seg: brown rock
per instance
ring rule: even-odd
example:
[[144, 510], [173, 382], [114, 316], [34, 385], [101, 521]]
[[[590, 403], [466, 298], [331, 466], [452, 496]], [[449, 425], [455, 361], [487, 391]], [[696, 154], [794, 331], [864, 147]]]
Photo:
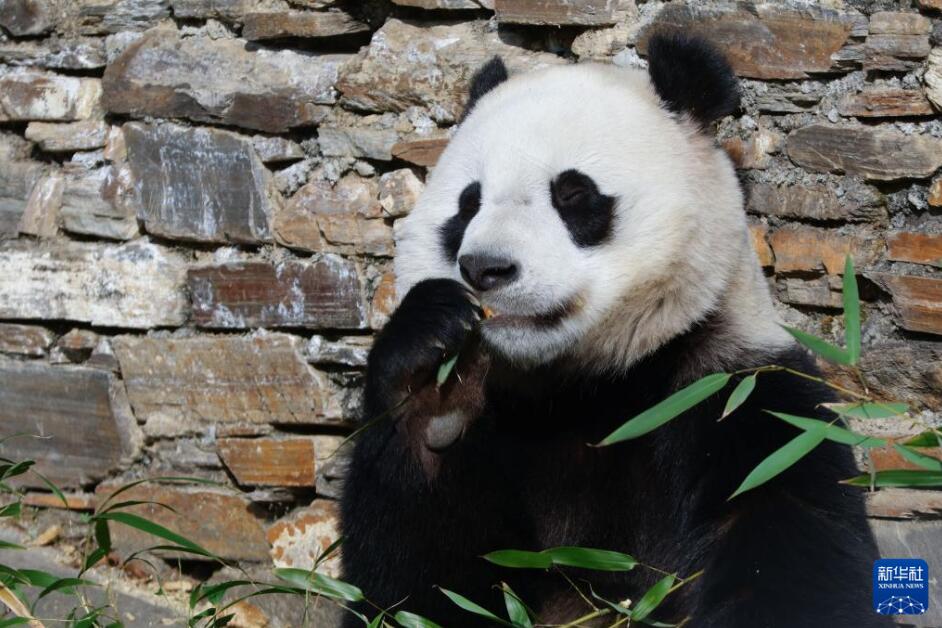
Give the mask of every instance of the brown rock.
[[374, 291], [371, 304], [371, 311], [370, 326], [374, 329], [379, 329], [383, 327], [392, 313], [395, 309], [397, 302], [396, 296], [395, 275], [391, 272], [383, 274], [377, 284]]
[[27, 121], [31, 120], [60, 121], [81, 120], [89, 118], [98, 110], [102, 91], [100, 80], [95, 78], [82, 78], [45, 73], [32, 70], [15, 69], [0, 76], [0, 121]]
[[[316, 560], [339, 538], [339, 509], [335, 502], [321, 499], [277, 522], [268, 529], [267, 538], [271, 548], [271, 557], [276, 567], [282, 568], [287, 567], [303, 569], [312, 569]], [[340, 569], [340, 553], [336, 552], [319, 566], [318, 571], [330, 576], [338, 577]]]
[[352, 215], [327, 214], [317, 218], [318, 223], [329, 251], [340, 253], [358, 253], [375, 256], [392, 256], [394, 252], [394, 240], [392, 227], [381, 220], [365, 219]]
[[653, 23], [641, 34], [637, 47], [644, 55], [651, 33], [660, 30], [673, 30], [705, 36], [723, 50], [737, 75], [759, 79], [787, 79], [806, 78], [813, 74], [831, 71], [833, 64], [831, 56], [842, 47], [861, 20], [857, 15], [812, 5], [791, 6], [786, 4], [744, 2], [713, 6], [691, 3], [665, 5]]
[[238, 21], [249, 11], [254, 9], [258, 4], [257, 0], [171, 0], [174, 16], [179, 18], [216, 19], [227, 21]]
[[783, 302], [798, 305], [806, 305], [818, 307], [839, 308], [843, 307], [841, 287], [841, 280], [831, 275], [808, 280], [792, 277], [782, 278], [778, 283], [779, 290], [778, 295]]
[[47, 350], [54, 340], [54, 334], [43, 327], [9, 323], [0, 323], [0, 353], [16, 354], [31, 357], [40, 357], [45, 356]]
[[55, 494], [46, 492], [27, 492], [23, 498], [23, 504], [29, 506], [39, 508], [52, 508], [85, 511], [90, 511], [94, 509], [94, 499], [92, 494], [88, 493], [64, 493], [65, 503]]
[[480, 3], [473, 0], [392, 0], [393, 4], [401, 6], [412, 7], [430, 10], [440, 9], [447, 10], [479, 10], [487, 7], [487, 0], [482, 0]]
[[84, 361], [88, 359], [94, 349], [98, 346], [99, 340], [99, 335], [89, 330], [79, 329], [72, 329], [58, 340], [55, 348], [71, 361], [76, 363]]
[[204, 429], [213, 423], [292, 424], [319, 424], [320, 386], [314, 374], [301, 357], [300, 339], [282, 334], [261, 333], [250, 336], [227, 336], [172, 339], [123, 336], [115, 338], [113, 345], [127, 387], [129, 399], [139, 420], [146, 421], [145, 431], [151, 434], [176, 434]]
[[792, 132], [787, 138], [788, 156], [797, 164], [814, 171], [858, 174], [872, 180], [891, 180], [903, 178], [919, 178], [931, 176], [942, 164], [942, 140], [925, 135], [907, 135], [899, 131], [877, 127], [834, 127], [822, 125], [811, 125]]
[[765, 224], [749, 224], [750, 235], [753, 247], [757, 254], [760, 264], [764, 267], [770, 267], [774, 266], [774, 257], [767, 240], [768, 228]]
[[391, 150], [392, 156], [415, 165], [425, 167], [433, 167], [448, 143], [448, 138], [442, 137], [438, 138], [419, 138], [396, 143]]
[[546, 25], [607, 25], [616, 23], [617, 0], [494, 0], [494, 5], [498, 22], [507, 23]]
[[829, 381], [858, 392], [881, 399], [890, 399], [908, 403], [915, 409], [925, 408], [933, 410], [942, 404], [942, 350], [937, 343], [925, 341], [889, 341], [869, 347], [862, 354], [860, 367], [865, 375], [869, 391], [862, 391], [858, 375], [851, 369], [819, 360], [818, 364]]
[[26, 234], [45, 238], [54, 237], [58, 233], [59, 212], [61, 207], [64, 188], [64, 178], [56, 172], [39, 180], [34, 184], [26, 201], [17, 229], [20, 234]]
[[[2, 362], [0, 370], [0, 439], [17, 434], [30, 435], [7, 440], [4, 444], [4, 455], [16, 460], [35, 459], [37, 470], [61, 487], [79, 487], [100, 479], [134, 457], [139, 449], [141, 437], [120, 381], [110, 373], [93, 369], [56, 367], [24, 362]], [[46, 487], [41, 479], [33, 474], [27, 474], [18, 480], [27, 486]]]
[[357, 269], [353, 262], [336, 256], [326, 255], [314, 262], [292, 261], [275, 264], [264, 262], [237, 262], [193, 268], [188, 272], [188, 283], [193, 302], [193, 318], [199, 326], [218, 328], [242, 328], [272, 326], [293, 326], [323, 328], [360, 328], [365, 326], [365, 310]]
[[887, 258], [894, 261], [901, 261], [942, 267], [942, 234], [930, 234], [915, 232], [897, 232], [887, 236], [888, 252]]
[[110, 111], [138, 116], [176, 117], [199, 121], [229, 124], [267, 132], [278, 133], [294, 127], [313, 125], [325, 114], [323, 106], [336, 102], [336, 93], [333, 88], [340, 68], [348, 57], [344, 55], [306, 55], [289, 51], [250, 50], [242, 40], [198, 37], [181, 38], [174, 31], [155, 29], [127, 48], [124, 53], [108, 66], [103, 79], [105, 107]]
[[66, 231], [116, 240], [128, 240], [135, 237], [140, 233], [136, 214], [130, 173], [127, 169], [109, 165], [97, 170], [83, 172], [76, 176], [66, 178], [64, 184], [60, 201], [59, 215], [61, 225]]
[[19, 155], [5, 154], [0, 144], [0, 235], [5, 234], [16, 235], [23, 218], [34, 184], [42, 177], [45, 170], [42, 164], [26, 159], [21, 159]]
[[391, 18], [373, 36], [371, 44], [343, 68], [336, 88], [342, 93], [342, 102], [351, 108], [363, 110], [401, 112], [412, 106], [425, 107], [437, 122], [453, 122], [460, 116], [466, 98], [468, 85], [473, 72], [495, 55], [500, 55], [512, 72], [565, 62], [560, 57], [547, 53], [536, 53], [504, 42], [497, 32], [486, 28], [484, 22], [468, 22], [427, 26], [413, 25]]
[[839, 198], [832, 188], [821, 186], [778, 186], [760, 183], [750, 186], [747, 203], [747, 210], [755, 214], [823, 221], [832, 221], [836, 220], [852, 222], [871, 221], [878, 221], [886, 218], [886, 212], [879, 194], [864, 185], [850, 190]]
[[923, 78], [926, 88], [927, 97], [932, 101], [937, 108], [942, 108], [942, 47], [936, 47], [930, 52], [926, 69]]
[[893, 301], [899, 313], [901, 326], [906, 330], [935, 334], [942, 334], [942, 279], [914, 276], [902, 276], [885, 273], [874, 273], [866, 275], [892, 294]]
[[780, 152], [785, 140], [781, 134], [761, 127], [757, 132], [746, 139], [735, 137], [724, 140], [722, 145], [737, 169], [765, 169], [771, 164], [771, 155]]
[[71, 10], [69, 30], [77, 30], [80, 34], [91, 35], [141, 31], [156, 25], [170, 16], [169, 0], [86, 0], [70, 4], [78, 11]]
[[930, 186], [927, 201], [932, 207], [942, 207], [942, 176], [933, 180]]
[[897, 71], [908, 71], [919, 66], [921, 61], [929, 55], [931, 48], [928, 35], [882, 34], [869, 35], [863, 47], [864, 58], [862, 66], [864, 70]]
[[898, 117], [929, 116], [934, 115], [934, 111], [928, 99], [923, 92], [916, 90], [888, 89], [870, 89], [859, 93], [846, 95], [839, 103], [838, 108], [841, 115], [845, 116], [868, 117]]
[[917, 0], [917, 4], [919, 8], [931, 10], [942, 11], [942, 0]]
[[257, 135], [252, 138], [252, 143], [262, 162], [267, 163], [280, 163], [299, 160], [305, 156], [302, 147], [297, 143], [288, 139], [276, 136], [267, 136]]
[[273, 11], [269, 12], [256, 12], [245, 14], [242, 37], [249, 40], [263, 40], [289, 37], [310, 38], [320, 38], [369, 31], [368, 25], [355, 19], [345, 12], [340, 11], [320, 12], [298, 11]]
[[873, 263], [880, 255], [883, 243], [877, 238], [863, 235], [857, 236], [841, 235], [828, 230], [809, 227], [792, 227], [779, 229], [773, 232], [770, 238], [770, 243], [775, 256], [775, 266], [778, 273], [820, 271], [833, 275], [842, 275], [847, 253], [852, 255], [857, 268], [863, 268]]
[[[262, 522], [253, 514], [251, 502], [239, 495], [211, 489], [149, 484], [142, 484], [122, 493], [119, 499], [152, 502], [121, 510], [146, 518], [183, 536], [223, 559], [260, 561], [268, 559], [268, 547]], [[126, 525], [112, 524], [110, 530], [115, 550], [124, 556], [161, 543], [160, 539]], [[103, 484], [94, 491], [99, 506], [119, 485]], [[213, 560], [192, 554], [178, 553], [179, 557], [189, 560]], [[171, 510], [157, 504], [169, 506]], [[171, 552], [163, 556], [174, 556]]]
[[42, 150], [50, 152], [68, 152], [80, 150], [91, 150], [105, 146], [106, 139], [109, 131], [109, 126], [101, 120], [87, 120], [71, 123], [56, 123], [30, 122], [25, 132], [26, 138], [38, 144]]
[[139, 240], [121, 246], [63, 241], [41, 246], [20, 242], [0, 243], [0, 295], [0, 318], [69, 320], [89, 323], [93, 325], [138, 328], [181, 325], [185, 322], [186, 302], [184, 294], [185, 264], [179, 255], [152, 243]]
[[926, 35], [930, 34], [932, 26], [931, 19], [914, 12], [899, 12], [881, 11], [871, 14], [869, 28], [869, 34]]
[[217, 440], [217, 451], [221, 460], [232, 473], [240, 485], [259, 486], [272, 486], [311, 487], [315, 486], [315, 454], [313, 442], [310, 438], [297, 437], [280, 439], [270, 438], [242, 439], [238, 438], [226, 438]]
[[424, 184], [410, 169], [404, 168], [383, 174], [380, 178], [379, 183], [378, 199], [384, 215], [396, 218], [407, 215], [415, 204], [424, 189]]
[[250, 140], [230, 132], [204, 128], [193, 129], [172, 125], [149, 126], [130, 122], [124, 128], [130, 173], [135, 189], [139, 190], [139, 211], [148, 232], [167, 237], [210, 242], [236, 242], [257, 243], [271, 240], [269, 220], [273, 210], [273, 199], [276, 195], [270, 174], [260, 161]]
[[[869, 449], [870, 459], [877, 471], [881, 471], [895, 469], [908, 469], [913, 470], [923, 468], [906, 459], [891, 445], [878, 448]], [[942, 448], [937, 447], [935, 448], [919, 448], [919, 452], [939, 459], [942, 454]], [[906, 436], [893, 440], [905, 441], [910, 436]]]
[[51, 30], [55, 24], [56, 6], [49, 0], [3, 0], [0, 4], [0, 25], [16, 37], [39, 35]]
[[937, 518], [942, 514], [942, 492], [938, 491], [898, 488], [890, 488], [867, 493], [867, 511], [869, 516], [882, 518], [897, 519]]

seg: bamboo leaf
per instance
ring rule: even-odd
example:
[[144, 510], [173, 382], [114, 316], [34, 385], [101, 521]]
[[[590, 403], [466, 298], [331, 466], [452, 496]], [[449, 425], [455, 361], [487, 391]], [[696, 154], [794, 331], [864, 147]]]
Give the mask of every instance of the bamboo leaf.
[[831, 362], [848, 365], [852, 364], [849, 354], [843, 349], [833, 345], [813, 335], [798, 329], [782, 325], [783, 329], [795, 338], [799, 343], [825, 359]]
[[845, 417], [863, 419], [875, 419], [890, 418], [904, 414], [909, 411], [909, 407], [906, 403], [890, 402], [855, 402], [853, 403], [827, 403], [822, 405], [833, 412]]
[[439, 387], [443, 385], [447, 380], [454, 368], [458, 359], [458, 353], [441, 364], [439, 367], [436, 378], [436, 385]]
[[451, 600], [456, 605], [466, 611], [489, 619], [503, 626], [514, 628], [512, 624], [484, 608], [461, 595], [443, 588], [439, 587], [439, 590]]
[[553, 562], [552, 558], [546, 553], [521, 550], [498, 550], [485, 555], [482, 557], [490, 562], [504, 567], [517, 568], [533, 568], [546, 569], [552, 566]]
[[926, 455], [899, 444], [894, 444], [894, 448], [908, 461], [931, 471], [935, 471], [942, 472], [942, 461], [934, 457]]
[[659, 606], [669, 593], [675, 581], [675, 576], [669, 575], [663, 578], [650, 588], [634, 606], [631, 612], [631, 618], [636, 621], [643, 621]]
[[0, 540], [0, 549], [8, 549], [23, 550], [27, 549], [24, 546], [14, 543], [2, 540]]
[[905, 446], [912, 447], [931, 448], [942, 447], [942, 433], [938, 430], [933, 429], [923, 432], [903, 443]]
[[60, 501], [67, 510], [71, 508], [67, 499], [60, 489], [44, 475], [32, 468], [31, 472], [39, 478], [51, 491]]
[[848, 254], [845, 259], [842, 295], [843, 299], [846, 352], [851, 364], [858, 364], [861, 351], [861, 320], [859, 295], [854, 266], [852, 257]]
[[17, 501], [6, 505], [0, 508], [0, 517], [18, 517], [21, 513], [22, 507], [21, 502]]
[[76, 586], [99, 586], [97, 583], [79, 578], [68, 577], [59, 579], [45, 587], [36, 598], [36, 602], [48, 595], [57, 591], [62, 591], [63, 593], [72, 594]]
[[[942, 472], [915, 470], [888, 470], [877, 472], [873, 479], [874, 486], [881, 487], [929, 487], [942, 486]], [[871, 483], [871, 475], [863, 474], [844, 481], [844, 483], [856, 486], [869, 487]]]
[[0, 582], [0, 601], [4, 604], [19, 618], [25, 619], [30, 626], [42, 627], [44, 625], [33, 618], [25, 604], [9, 588]]
[[639, 563], [631, 556], [623, 553], [607, 550], [578, 547], [568, 547], [564, 546], [545, 550], [541, 553], [549, 555], [555, 565], [582, 568], [600, 571], [630, 571]]
[[506, 583], [501, 583], [506, 609], [507, 609], [508, 617], [513, 625], [520, 628], [532, 628], [533, 625], [527, 608], [519, 598]]
[[319, 573], [301, 569], [291, 568], [277, 568], [272, 571], [279, 578], [309, 592], [336, 599], [342, 599], [352, 603], [364, 600], [363, 592], [356, 586], [327, 576]]
[[137, 529], [157, 537], [170, 541], [195, 553], [207, 556], [213, 556], [210, 552], [194, 542], [160, 525], [128, 512], [111, 511], [98, 514], [92, 517], [92, 521], [109, 520], [114, 521]]
[[59, 577], [53, 574], [40, 570], [26, 569], [22, 569], [18, 572], [25, 577], [32, 586], [44, 588], [57, 581]]
[[804, 432], [771, 454], [752, 470], [730, 498], [730, 500], [747, 491], [755, 488], [767, 482], [790, 467], [796, 462], [820, 444], [825, 438], [825, 433], [823, 428], [818, 427]]
[[808, 431], [822, 429], [826, 439], [848, 445], [869, 448], [886, 446], [887, 442], [883, 439], [857, 434], [844, 428], [820, 420], [775, 412], [768, 413], [798, 428]]
[[664, 400], [628, 421], [600, 442], [599, 446], [605, 446], [632, 439], [637, 438], [653, 430], [686, 411], [722, 389], [730, 381], [731, 375], [724, 373], [716, 373], [703, 378], [676, 392]]
[[97, 520], [94, 525], [94, 535], [97, 543], [100, 548], [106, 551], [110, 551], [111, 547], [111, 538], [107, 520]]
[[405, 611], [398, 611], [394, 617], [395, 621], [400, 624], [403, 628], [442, 628], [439, 624], [413, 613]]
[[756, 384], [757, 373], [753, 373], [740, 381], [731, 393], [723, 412], [721, 419], [726, 417], [742, 405], [753, 391]]

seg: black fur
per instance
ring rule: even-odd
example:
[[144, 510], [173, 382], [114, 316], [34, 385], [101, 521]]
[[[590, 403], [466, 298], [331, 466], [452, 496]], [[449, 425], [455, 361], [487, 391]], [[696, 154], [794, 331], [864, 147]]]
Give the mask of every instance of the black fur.
[[[405, 373], [418, 369], [431, 378], [436, 360], [465, 342], [477, 313], [463, 287], [446, 279], [413, 287], [380, 336], [369, 358], [366, 416], [390, 415], [365, 431], [357, 441], [342, 502], [344, 577], [362, 587], [369, 599], [385, 608], [396, 603], [447, 626], [488, 625], [450, 603], [435, 585], [454, 590], [498, 613], [504, 605], [495, 584], [505, 581], [549, 623], [571, 620], [587, 611], [559, 574], [498, 568], [479, 557], [497, 549], [541, 549], [565, 544], [624, 551], [647, 563], [685, 576], [704, 568], [704, 576], [672, 595], [654, 617], [673, 622], [691, 616], [689, 628], [871, 628], [891, 624], [870, 609], [869, 580], [876, 549], [866, 522], [861, 491], [837, 482], [857, 473], [849, 448], [828, 441], [776, 479], [731, 501], [726, 500], [756, 464], [799, 432], [762, 411], [767, 408], [804, 416], [821, 416], [818, 404], [831, 398], [826, 387], [782, 373], [763, 373], [751, 398], [727, 419], [718, 422], [729, 388], [643, 438], [605, 448], [589, 447], [626, 420], [670, 394], [679, 363], [711, 338], [712, 326], [706, 323], [678, 338], [623, 375], [597, 378], [556, 363], [523, 374], [494, 359], [487, 373], [483, 409], [458, 442], [441, 454], [439, 471], [430, 478], [403, 426], [409, 420], [400, 403], [406, 393]], [[595, 592], [612, 600], [636, 599], [658, 576], [641, 568], [628, 573], [571, 572], [574, 577], [590, 580]], [[769, 362], [815, 373], [814, 361], [798, 349], [778, 355], [744, 355], [721, 366], [727, 370]], [[347, 626], [359, 625], [351, 615]]]
[[550, 183], [551, 202], [565, 224], [574, 242], [581, 247], [595, 246], [604, 242], [611, 236], [616, 198], [601, 193], [593, 180], [588, 176], [576, 170], [571, 169], [561, 173]]
[[480, 209], [481, 199], [481, 187], [479, 182], [473, 182], [464, 188], [458, 199], [458, 213], [453, 216], [440, 227], [440, 240], [447, 259], [453, 262], [457, 260], [457, 256], [467, 226]]
[[472, 77], [469, 92], [469, 97], [463, 113], [461, 117], [462, 121], [470, 113], [481, 97], [508, 79], [508, 72], [500, 56], [496, 56], [476, 71]]
[[740, 99], [737, 80], [727, 60], [717, 49], [703, 39], [679, 33], [657, 33], [650, 38], [647, 48], [649, 67], [649, 74], [656, 91], [670, 111], [680, 114], [686, 113], [702, 127], [706, 127], [718, 119], [735, 111], [739, 107]]

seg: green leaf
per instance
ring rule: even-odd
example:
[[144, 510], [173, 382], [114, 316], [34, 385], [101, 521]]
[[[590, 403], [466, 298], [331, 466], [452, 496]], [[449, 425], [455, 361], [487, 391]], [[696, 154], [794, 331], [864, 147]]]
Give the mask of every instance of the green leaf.
[[0, 472], [0, 480], [4, 480], [13, 477], [26, 473], [35, 463], [33, 460], [26, 460], [10, 465], [3, 466]]
[[457, 362], [459, 356], [456, 354], [441, 364], [437, 372], [436, 381], [436, 385], [439, 387], [443, 385], [447, 380], [450, 374], [453, 370]]
[[630, 571], [639, 563], [631, 556], [623, 553], [607, 550], [589, 548], [564, 546], [545, 550], [541, 553], [549, 555], [554, 565], [582, 568], [600, 571]]
[[724, 373], [715, 373], [707, 376], [689, 385], [628, 421], [600, 442], [599, 446], [605, 446], [639, 437], [653, 430], [686, 411], [722, 389], [730, 381], [731, 375]]
[[279, 578], [309, 592], [336, 599], [342, 599], [352, 603], [364, 600], [363, 592], [356, 586], [312, 571], [293, 568], [277, 568], [272, 571]]
[[169, 541], [189, 550], [193, 553], [209, 556], [213, 556], [210, 552], [194, 542], [162, 526], [132, 513], [113, 511], [97, 514], [92, 517], [91, 521], [111, 520], [137, 529], [152, 535]]
[[32, 586], [45, 588], [59, 580], [59, 577], [53, 574], [40, 570], [26, 569], [22, 569], [18, 572], [23, 575], [29, 582]]
[[886, 446], [887, 442], [883, 439], [857, 434], [844, 428], [816, 419], [775, 412], [768, 413], [794, 426], [807, 431], [822, 430], [826, 439], [844, 444], [866, 448], [881, 447]]
[[931, 471], [935, 471], [942, 472], [942, 461], [934, 457], [926, 455], [899, 444], [894, 444], [894, 447], [906, 460]]
[[[888, 470], [886, 471], [878, 471], [873, 478], [874, 486], [881, 487], [927, 487], [942, 486], [942, 472], [915, 470]], [[869, 487], [871, 483], [871, 475], [863, 474], [843, 482], [855, 486]]]
[[631, 610], [631, 616], [634, 621], [642, 621], [650, 615], [663, 601], [670, 591], [675, 581], [675, 576], [669, 575], [663, 578], [650, 588], [634, 606]]
[[385, 612], [381, 611], [367, 626], [367, 628], [379, 628], [381, 625], [385, 616]]
[[0, 621], [0, 628], [5, 628], [9, 626], [21, 625], [29, 623], [30, 618], [24, 617], [14, 617]]
[[442, 628], [439, 624], [413, 613], [405, 611], [398, 611], [394, 617], [395, 621], [400, 624], [403, 628]]
[[18, 517], [21, 513], [22, 507], [21, 502], [17, 501], [6, 505], [0, 508], [0, 517]]
[[40, 479], [60, 501], [66, 509], [70, 509], [69, 503], [67, 499], [60, 489], [44, 475], [34, 469], [30, 469], [32, 473], [40, 478]]
[[861, 351], [861, 320], [859, 294], [852, 257], [848, 254], [845, 259], [845, 265], [843, 279], [843, 288], [842, 292], [843, 298], [846, 352], [851, 364], [858, 364]]
[[530, 618], [528, 610], [520, 599], [505, 582], [500, 584], [503, 592], [505, 605], [508, 613], [508, 617], [513, 625], [520, 628], [532, 628], [532, 622]]
[[439, 590], [444, 594], [455, 604], [464, 610], [469, 612], [489, 619], [503, 626], [514, 628], [513, 624], [506, 621], [484, 608], [461, 595], [440, 587]]
[[314, 569], [315, 569], [326, 560], [342, 545], [343, 537], [339, 537], [331, 543], [331, 544], [319, 554], [314, 563]]
[[782, 325], [783, 329], [795, 338], [799, 343], [827, 360], [831, 362], [848, 365], [852, 364], [849, 354], [843, 349], [835, 346], [813, 335], [795, 328]]
[[103, 558], [108, 554], [108, 550], [101, 548], [97, 548], [87, 556], [81, 572], [84, 572], [93, 567]]
[[767, 457], [752, 470], [730, 498], [730, 500], [747, 491], [762, 485], [790, 467], [796, 462], [820, 444], [825, 438], [825, 432], [823, 428], [819, 427], [807, 431], [790, 441]]
[[757, 374], [753, 373], [740, 381], [731, 394], [724, 409], [721, 419], [726, 417], [742, 405], [753, 391], [755, 387]]
[[99, 586], [97, 583], [84, 579], [68, 577], [59, 579], [45, 587], [36, 599], [37, 602], [44, 597], [54, 592], [61, 590], [63, 593], [72, 594], [75, 586]]
[[483, 558], [493, 563], [504, 567], [517, 568], [531, 568], [546, 569], [552, 566], [553, 562], [552, 558], [546, 553], [521, 550], [499, 550], [484, 555]]
[[921, 433], [902, 444], [910, 447], [932, 448], [942, 447], [942, 432], [932, 429]]
[[97, 520], [94, 525], [94, 535], [97, 543], [100, 548], [110, 552], [111, 544], [110, 532], [108, 526], [108, 522], [104, 520]]
[[203, 478], [184, 476], [158, 476], [129, 482], [119, 487], [109, 494], [102, 503], [98, 507], [98, 511], [104, 511], [112, 500], [119, 495], [139, 485], [149, 483], [191, 483], [218, 486], [225, 486], [219, 482]]
[[0, 549], [6, 549], [23, 550], [27, 549], [24, 546], [14, 543], [2, 540], [0, 540]]
[[234, 581], [226, 581], [210, 586], [206, 586], [203, 582], [192, 590], [189, 599], [189, 605], [192, 610], [199, 602], [205, 599], [214, 606], [218, 605], [221, 601], [224, 594], [229, 590], [236, 587], [254, 584], [249, 580], [238, 580]]
[[904, 414], [909, 411], [909, 407], [906, 403], [888, 402], [883, 403], [877, 402], [855, 402], [853, 403], [827, 403], [822, 405], [833, 412], [845, 417], [863, 419], [875, 419], [890, 418]]

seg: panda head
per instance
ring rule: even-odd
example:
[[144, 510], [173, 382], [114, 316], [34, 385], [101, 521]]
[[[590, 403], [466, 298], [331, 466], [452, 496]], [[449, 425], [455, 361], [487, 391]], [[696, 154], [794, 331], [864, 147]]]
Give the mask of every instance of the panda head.
[[[474, 76], [466, 113], [411, 214], [397, 225], [397, 291], [401, 297], [415, 282], [432, 277], [448, 277], [468, 284], [493, 315], [482, 324], [482, 336], [491, 348], [517, 365], [531, 366], [566, 357], [603, 368], [627, 367], [714, 313], [732, 312], [731, 291], [736, 292], [737, 305], [769, 314], [770, 300], [749, 241], [738, 181], [731, 163], [703, 130], [739, 105], [737, 83], [725, 59], [703, 41], [677, 36], [656, 36], [650, 39], [648, 72], [595, 64], [557, 66], [509, 78], [502, 62], [495, 58]], [[740, 336], [763, 334], [732, 320], [727, 327]]]

